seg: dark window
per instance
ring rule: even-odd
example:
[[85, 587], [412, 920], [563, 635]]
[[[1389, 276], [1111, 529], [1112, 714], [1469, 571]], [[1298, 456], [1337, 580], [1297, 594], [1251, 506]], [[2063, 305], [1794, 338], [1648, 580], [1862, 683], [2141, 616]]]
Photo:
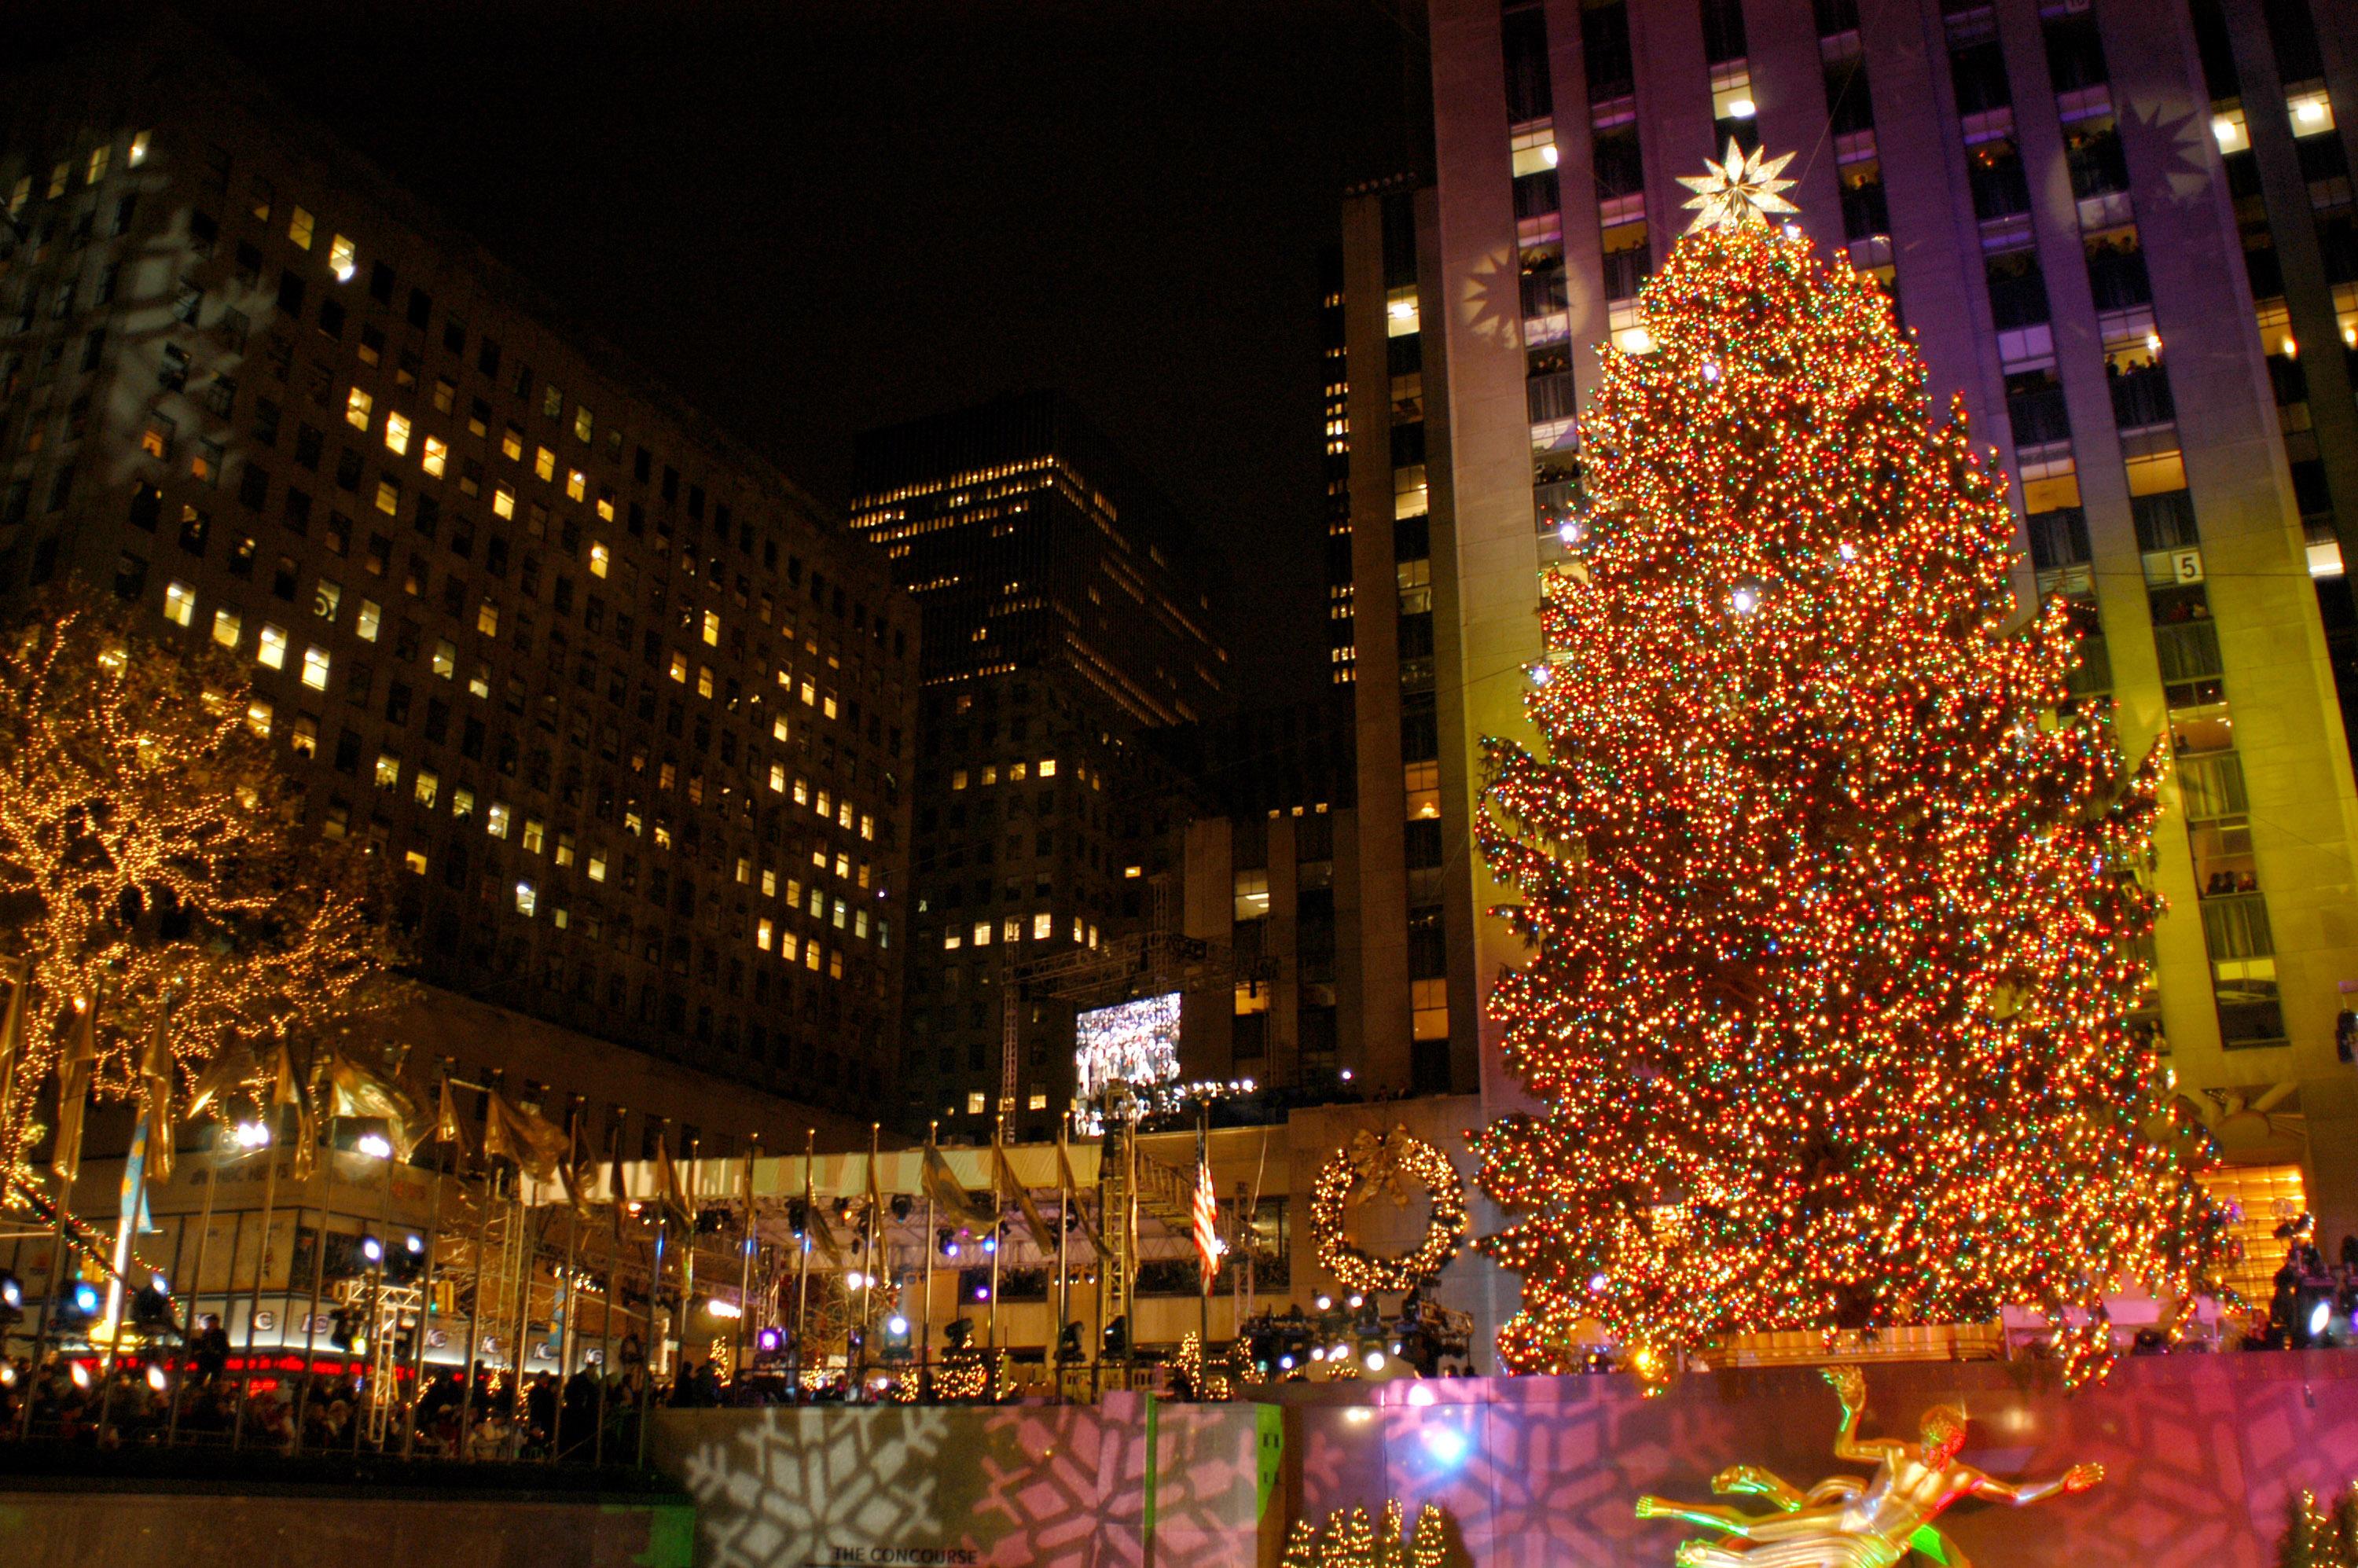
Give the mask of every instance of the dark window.
[[1703, 27], [1706, 60], [1714, 64], [1743, 59], [1747, 53], [1745, 24], [1740, 0], [1702, 0]]
[[1550, 116], [1552, 109], [1544, 16], [1537, 5], [1527, 5], [1509, 12], [1502, 20], [1502, 38], [1507, 96], [1510, 121], [1520, 123]]
[[1628, 12], [1623, 0], [1582, 10], [1584, 60], [1591, 104], [1631, 95], [1634, 90], [1634, 74]]
[[2086, 562], [2091, 557], [2083, 511], [2077, 507], [2068, 507], [2029, 515], [2026, 524], [2031, 557], [2036, 570], [2046, 572]]
[[2087, 242], [2087, 266], [2095, 305], [2100, 311], [2112, 311], [2149, 304], [2152, 298], [2151, 286], [2136, 233], [2132, 230], [2091, 238]]
[[1977, 217], [1985, 222], [2028, 211], [2029, 203], [2028, 187], [2017, 150], [2010, 139], [1996, 138], [1974, 144], [1968, 150], [1968, 173]]
[[2036, 254], [2027, 249], [1987, 258], [1985, 273], [1995, 325], [2000, 331], [2047, 322], [2050, 319], [2049, 301]]
[[2010, 105], [2010, 91], [2000, 47], [1995, 38], [1957, 47], [1951, 55], [1952, 75], [1960, 115], [1971, 115]]
[[1635, 194], [1643, 189], [1644, 174], [1637, 134], [1633, 128], [1623, 128], [1596, 135], [1592, 144], [1593, 160], [1598, 199], [1606, 200]]
[[2054, 91], [2061, 95], [2107, 81], [2106, 65], [2093, 15], [2084, 12], [2050, 18], [2044, 26], [2050, 81]]
[[2070, 439], [2071, 428], [2062, 390], [2052, 370], [2039, 370], [2017, 373], [2006, 378], [2007, 409], [2017, 447], [2028, 447]]

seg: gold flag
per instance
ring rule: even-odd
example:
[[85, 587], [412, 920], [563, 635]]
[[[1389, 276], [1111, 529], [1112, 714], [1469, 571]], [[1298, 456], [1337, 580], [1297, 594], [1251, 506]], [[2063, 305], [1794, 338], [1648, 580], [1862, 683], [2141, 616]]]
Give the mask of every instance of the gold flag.
[[419, 1141], [424, 1119], [422, 1108], [406, 1088], [378, 1070], [355, 1061], [340, 1051], [331, 1049], [327, 1059], [331, 1114], [337, 1117], [381, 1118], [397, 1160], [406, 1161]]
[[295, 1107], [297, 1127], [290, 1173], [298, 1181], [308, 1179], [315, 1164], [317, 1139], [310, 1098], [302, 1080], [295, 1072], [289, 1045], [282, 1039], [277, 1045], [269, 1119], [271, 1134], [276, 1138], [284, 1126], [281, 1108]]
[[567, 1152], [567, 1136], [537, 1113], [514, 1106], [501, 1091], [489, 1090], [489, 1107], [484, 1146], [487, 1158], [507, 1158], [538, 1182], [555, 1179], [558, 1166]]
[[835, 1200], [823, 1196], [816, 1196], [807, 1205], [806, 1233], [829, 1260], [840, 1260], [844, 1255], [841, 1245], [832, 1228], [826, 1210]]
[[233, 1039], [222, 1046], [192, 1082], [188, 1099], [181, 1111], [181, 1119], [188, 1123], [213, 1108], [218, 1119], [227, 1120], [229, 1096], [252, 1074], [254, 1064], [251, 1053], [241, 1041]]
[[981, 1206], [975, 1204], [955, 1176], [936, 1144], [929, 1141], [924, 1151], [921, 1180], [925, 1193], [933, 1204], [937, 1221], [970, 1226], [988, 1226], [995, 1218]]
[[586, 1213], [594, 1206], [596, 1164], [586, 1145], [581, 1111], [576, 1109], [570, 1120], [567, 1155], [559, 1168], [559, 1179], [576, 1213]]
[[608, 1195], [617, 1225], [629, 1213], [630, 1202], [626, 1189], [620, 1157], [622, 1130], [618, 1123], [610, 1139], [610, 1157], [608, 1173]]
[[175, 1149], [171, 1106], [176, 1067], [168, 1042], [167, 1011], [158, 1006], [151, 1036], [140, 1065], [147, 1143], [146, 1162], [155, 1183], [168, 1181], [173, 1166]]
[[666, 1135], [657, 1140], [655, 1158], [656, 1197], [664, 1212], [677, 1216], [684, 1220], [688, 1217], [688, 1210], [668, 1148], [668, 1134], [666, 1129]]
[[98, 1055], [96, 1021], [103, 986], [78, 1010], [69, 1042], [58, 1065], [58, 1111], [51, 1162], [52, 1172], [66, 1187], [68, 1195], [78, 1174], [83, 1138], [84, 1119]]
[[455, 1098], [454, 1085], [446, 1074], [439, 1083], [436, 1120], [432, 1139], [436, 1144], [455, 1144], [462, 1159], [471, 1153], [471, 1142]]
[[1003, 1145], [995, 1136], [993, 1145], [993, 1155], [998, 1173], [998, 1185], [1012, 1192], [1036, 1248], [1044, 1252], [1054, 1249], [1055, 1237], [1026, 1187], [1017, 1180], [1005, 1153]]

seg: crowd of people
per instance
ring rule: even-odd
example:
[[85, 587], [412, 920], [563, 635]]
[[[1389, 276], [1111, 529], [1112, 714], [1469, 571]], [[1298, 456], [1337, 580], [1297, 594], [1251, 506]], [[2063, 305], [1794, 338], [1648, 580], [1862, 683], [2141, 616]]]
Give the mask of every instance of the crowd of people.
[[[395, 1454], [426, 1458], [635, 1462], [640, 1414], [650, 1394], [644, 1366], [605, 1376], [585, 1368], [562, 1380], [549, 1373], [515, 1380], [492, 1369], [478, 1370], [471, 1389], [461, 1368], [430, 1370], [414, 1404], [401, 1400], [372, 1423], [362, 1376], [346, 1368], [267, 1373], [247, 1379], [191, 1362], [177, 1379], [160, 1364], [119, 1363], [110, 1373], [95, 1369], [88, 1357], [51, 1353], [38, 1368], [22, 1358], [0, 1366], [0, 1443], [19, 1436], [113, 1449], [178, 1444], [290, 1454]], [[691, 1405], [725, 1402], [718, 1370], [708, 1363], [653, 1391], [656, 1402]]]

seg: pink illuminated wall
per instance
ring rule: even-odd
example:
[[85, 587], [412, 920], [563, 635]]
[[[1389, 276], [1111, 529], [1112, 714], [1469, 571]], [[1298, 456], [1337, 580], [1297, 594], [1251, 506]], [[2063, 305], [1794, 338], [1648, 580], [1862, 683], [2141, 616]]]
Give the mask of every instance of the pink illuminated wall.
[[[1275, 1563], [1287, 1519], [1398, 1498], [1410, 1508], [1434, 1500], [1451, 1515], [1461, 1568], [1664, 1568], [1693, 1527], [1632, 1517], [1639, 1493], [1709, 1501], [1708, 1477], [1732, 1463], [1764, 1465], [1802, 1488], [1832, 1474], [1864, 1474], [1830, 1455], [1836, 1400], [1817, 1373], [1796, 1368], [1692, 1376], [1650, 1400], [1627, 1378], [1485, 1379], [1285, 1390], [1276, 1405], [1161, 1406], [1155, 1411], [1154, 1568], [1230, 1568]], [[2099, 1487], [2018, 1509], [1968, 1504], [1943, 1521], [1948, 1534], [1980, 1568], [2118, 1564], [2170, 1568], [2265, 1568], [2293, 1489], [2330, 1493], [2358, 1478], [2358, 1352], [2134, 1358], [2102, 1387], [2067, 1399], [2046, 1363], [1896, 1366], [1870, 1370], [1866, 1434], [1910, 1435], [1924, 1406], [1963, 1402], [1972, 1422], [1966, 1459], [2004, 1478], [2045, 1478], [2084, 1460], [2107, 1467]], [[807, 1563], [953, 1563], [1145, 1568], [1146, 1409], [1141, 1398], [1119, 1395], [1103, 1406], [665, 1412], [656, 1428], [659, 1463], [696, 1497], [699, 1568], [782, 1568]]]

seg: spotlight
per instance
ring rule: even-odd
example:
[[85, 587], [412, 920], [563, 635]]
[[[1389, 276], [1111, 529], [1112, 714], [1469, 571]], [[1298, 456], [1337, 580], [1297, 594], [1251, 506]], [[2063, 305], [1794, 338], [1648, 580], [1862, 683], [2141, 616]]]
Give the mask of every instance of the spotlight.
[[355, 1149], [360, 1154], [377, 1159], [389, 1159], [394, 1152], [391, 1142], [381, 1133], [371, 1132], [363, 1135], [356, 1141]]
[[849, 1291], [857, 1291], [864, 1288], [868, 1282], [865, 1275], [858, 1271], [849, 1271], [844, 1277], [844, 1286]]
[[985, 1236], [981, 1244], [983, 1251], [987, 1254], [995, 1253], [998, 1249], [998, 1238], [996, 1234]]
[[20, 1321], [23, 1298], [21, 1281], [10, 1271], [0, 1269], [0, 1326]]
[[1444, 1467], [1454, 1467], [1465, 1460], [1468, 1448], [1468, 1441], [1463, 1433], [1453, 1427], [1434, 1423], [1426, 1426], [1422, 1434], [1422, 1440], [1430, 1457], [1437, 1464]]
[[100, 1297], [96, 1287], [88, 1281], [77, 1281], [70, 1289], [70, 1296], [71, 1310], [84, 1316], [94, 1315], [100, 1309]]
[[782, 1329], [773, 1326], [762, 1328], [757, 1335], [757, 1349], [763, 1354], [774, 1354], [783, 1348], [784, 1337]]
[[1368, 1371], [1371, 1373], [1380, 1372], [1386, 1364], [1386, 1357], [1381, 1350], [1370, 1348], [1363, 1357], [1363, 1364]]
[[1364, 1298], [1362, 1294], [1355, 1292], [1347, 1298], [1347, 1304], [1349, 1308], [1355, 1311], [1360, 1308], [1364, 1303]]
[[896, 1313], [888, 1318], [886, 1325], [889, 1334], [897, 1336], [907, 1335], [909, 1327], [908, 1321], [904, 1315]]
[[362, 1238], [360, 1247], [361, 1255], [371, 1264], [380, 1263], [384, 1257], [384, 1249], [382, 1241], [373, 1234]]
[[987, 1283], [979, 1285], [975, 1288], [974, 1300], [979, 1303], [988, 1302], [990, 1297], [990, 1289]]
[[1322, 1292], [1314, 1300], [1315, 1307], [1321, 1312], [1332, 1311], [1333, 1306], [1333, 1300], [1331, 1296]]
[[1315, 1362], [1323, 1362], [1325, 1358], [1325, 1348], [1322, 1346], [1312, 1346], [1310, 1353], [1311, 1359]]
[[264, 1147], [271, 1141], [271, 1133], [267, 1125], [260, 1121], [248, 1121], [237, 1125], [233, 1135], [233, 1141], [239, 1148], [250, 1151]]
[[2332, 1303], [2330, 1299], [2320, 1299], [2314, 1305], [2307, 1321], [2307, 1332], [2312, 1339], [2323, 1336], [2330, 1322]]
[[82, 1362], [77, 1361], [70, 1366], [70, 1379], [76, 1388], [87, 1390], [92, 1385], [92, 1378], [88, 1368]]
[[168, 1378], [161, 1365], [150, 1364], [146, 1370], [146, 1381], [151, 1390], [159, 1393], [164, 1391], [168, 1385]]
[[1279, 1358], [1279, 1365], [1282, 1370], [1293, 1370], [1296, 1365], [1295, 1357], [1290, 1354], [1283, 1354]]
[[715, 1298], [706, 1302], [706, 1311], [711, 1316], [723, 1319], [737, 1319], [742, 1316], [742, 1309], [738, 1303]]
[[406, 1237], [405, 1246], [407, 1251], [414, 1255], [422, 1254], [424, 1250], [424, 1243], [421, 1238], [414, 1234]]
[[896, 1194], [889, 1201], [889, 1212], [895, 1222], [906, 1222], [913, 1211], [913, 1206], [908, 1195]]
[[1610, 1282], [1609, 1276], [1601, 1271], [1592, 1275], [1588, 1282], [1589, 1291], [1593, 1294], [1603, 1294], [1609, 1287]]

